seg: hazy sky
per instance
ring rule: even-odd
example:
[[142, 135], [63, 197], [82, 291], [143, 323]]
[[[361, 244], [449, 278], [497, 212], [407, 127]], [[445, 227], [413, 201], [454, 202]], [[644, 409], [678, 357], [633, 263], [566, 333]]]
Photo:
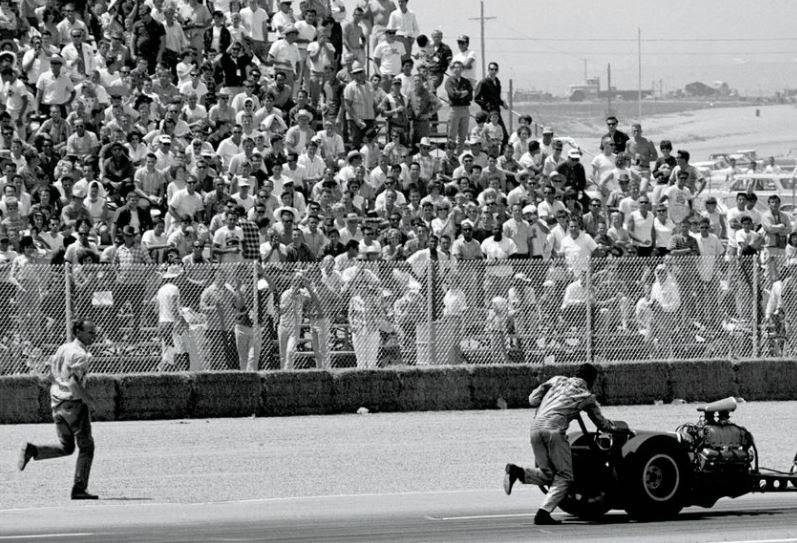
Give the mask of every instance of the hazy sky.
[[[553, 1], [485, 0], [485, 15], [497, 17], [485, 23], [486, 59], [500, 61], [502, 79], [514, 78], [515, 88], [534, 88], [564, 95], [568, 84], [582, 82], [586, 58], [590, 75], [600, 75], [605, 86], [606, 65], [611, 61], [613, 82], [618, 88], [637, 88], [637, 28], [641, 28], [643, 58], [642, 81], [645, 88], [662, 79], [665, 91], [681, 87], [687, 82], [722, 80], [746, 94], [768, 93], [787, 87], [797, 87], [797, 33], [794, 29], [797, 18], [797, 1], [767, 0], [760, 2], [745, 0], [667, 0], [662, 2], [630, 0], [604, 0], [599, 2], [584, 0]], [[479, 0], [410, 0], [409, 8], [415, 12], [424, 33], [440, 27], [444, 32], [446, 42], [454, 48], [456, 34], [469, 33], [474, 49], [479, 50], [479, 22], [468, 18], [479, 16]], [[358, 0], [347, 0], [347, 7], [355, 6]]]

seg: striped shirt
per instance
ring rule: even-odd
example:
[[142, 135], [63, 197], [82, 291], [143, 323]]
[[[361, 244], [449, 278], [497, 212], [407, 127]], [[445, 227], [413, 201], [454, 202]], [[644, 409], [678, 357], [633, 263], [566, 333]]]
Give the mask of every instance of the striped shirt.
[[566, 433], [570, 421], [576, 418], [580, 411], [584, 410], [599, 429], [607, 430], [613, 427], [611, 422], [603, 417], [599, 406], [594, 396], [589, 390], [585, 381], [579, 377], [570, 378], [562, 376], [555, 376], [536, 388], [529, 397], [529, 406], [538, 408], [532, 424], [532, 430], [545, 430]]

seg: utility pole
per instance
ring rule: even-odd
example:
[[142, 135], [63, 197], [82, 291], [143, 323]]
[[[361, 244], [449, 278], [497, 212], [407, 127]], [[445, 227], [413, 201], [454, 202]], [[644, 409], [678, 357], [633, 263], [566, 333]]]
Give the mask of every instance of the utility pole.
[[638, 122], [642, 123], [642, 65], [641, 42], [641, 28], [638, 27]]
[[608, 110], [607, 115], [613, 115], [612, 108], [612, 93], [611, 70], [611, 63], [609, 63], [607, 69], [607, 83], [608, 89], [607, 93], [608, 105]]
[[482, 0], [480, 3], [480, 17], [470, 18], [468, 20], [476, 20], [480, 21], [480, 34], [481, 54], [481, 58], [482, 78], [485, 78], [487, 75], [486, 67], [485, 50], [485, 37], [484, 24], [486, 20], [493, 20], [497, 17], [485, 17], [484, 12], [484, 1]]

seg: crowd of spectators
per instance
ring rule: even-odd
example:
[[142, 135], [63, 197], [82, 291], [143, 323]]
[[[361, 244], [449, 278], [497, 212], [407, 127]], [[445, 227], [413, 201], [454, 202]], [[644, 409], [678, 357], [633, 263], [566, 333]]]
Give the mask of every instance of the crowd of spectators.
[[[349, 267], [360, 271], [362, 261], [386, 261], [402, 274], [404, 302], [413, 304], [430, 261], [452, 271], [441, 283], [446, 316], [461, 318], [466, 306], [480, 305], [494, 348], [506, 350], [507, 333], [532, 326], [514, 315], [544, 312], [519, 310], [517, 304], [543, 298], [561, 310], [554, 319], [566, 326], [582, 317], [573, 310], [595, 293], [584, 284], [591, 258], [638, 260], [632, 288], [624, 278], [630, 268], [615, 264], [602, 271], [619, 293], [600, 302], [617, 309], [624, 328], [635, 303], [639, 330], [657, 342], [666, 332], [655, 332], [658, 315], [677, 313], [686, 304], [694, 326], [720, 326], [705, 305], [723, 287], [735, 297], [733, 317], [749, 317], [745, 293], [753, 292], [744, 266], [728, 264], [759, 252], [771, 285], [780, 279], [777, 261], [795, 255], [797, 238], [788, 217], [771, 196], [767, 212], [756, 209], [756, 194], [741, 191], [736, 207], [725, 211], [712, 196], [702, 198], [707, 184], [686, 150], [675, 150], [667, 139], [655, 146], [634, 123], [629, 136], [609, 117], [593, 160], [548, 127], [521, 114], [511, 135], [503, 119], [506, 107], [497, 63], [490, 61], [487, 74], [477, 77], [479, 61], [468, 36], [460, 35], [452, 48], [440, 30], [424, 28], [406, 0], [360, 0], [350, 12], [341, 0], [106, 0], [64, 3], [52, 0], [0, 1], [0, 260], [7, 265], [0, 295], [5, 308], [13, 295], [20, 307], [41, 307], [43, 289], [26, 289], [26, 264], [109, 264], [120, 288], [110, 303], [137, 315], [147, 280], [136, 266], [262, 263], [261, 276], [283, 264], [325, 262], [315, 286], [302, 274], [283, 289], [270, 286], [276, 300], [271, 317], [283, 367], [288, 367], [304, 310], [316, 324], [331, 318], [316, 293], [324, 279], [339, 296]], [[388, 312], [370, 294], [352, 295], [347, 315], [363, 365], [375, 365], [375, 322], [382, 332], [396, 331], [394, 304]], [[329, 323], [314, 327], [314, 341], [320, 365], [329, 365]], [[348, 283], [360, 283], [363, 294], [378, 290], [381, 278], [349, 271]], [[515, 270], [509, 260], [527, 260], [548, 269], [533, 278]], [[467, 261], [483, 262], [477, 281], [467, 278]], [[692, 267], [671, 264], [673, 256], [695, 255]], [[484, 297], [466, 285], [478, 283]]]

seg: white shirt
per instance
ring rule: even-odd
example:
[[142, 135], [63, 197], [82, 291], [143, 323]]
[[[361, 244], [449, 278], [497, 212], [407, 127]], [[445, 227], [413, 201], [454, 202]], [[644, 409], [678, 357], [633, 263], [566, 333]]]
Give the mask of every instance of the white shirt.
[[580, 232], [578, 237], [574, 239], [570, 234], [561, 240], [560, 249], [574, 274], [586, 271], [589, 265], [589, 261], [592, 253], [597, 247], [596, 243], [590, 235], [584, 232]]
[[286, 40], [282, 39], [275, 42], [269, 49], [269, 56], [273, 57], [274, 61], [278, 68], [287, 69], [294, 71], [296, 64], [300, 62], [301, 57], [297, 45], [288, 43]]
[[415, 15], [412, 11], [408, 10], [404, 14], [399, 8], [390, 13], [387, 28], [395, 28], [397, 31], [397, 35], [413, 38], [417, 37], [420, 33], [420, 29]]
[[179, 315], [175, 314], [174, 308], [179, 306], [180, 295], [178, 287], [172, 283], [166, 283], [160, 287], [157, 293], [159, 323], [172, 323], [176, 322]]
[[[476, 55], [474, 51], [468, 49], [464, 52], [458, 51], [453, 54], [452, 58], [452, 62], [460, 61], [463, 65], [461, 76], [471, 81], [472, 83], [476, 81]], [[468, 61], [473, 60], [470, 68], [465, 67]]]
[[651, 300], [656, 301], [662, 308], [665, 313], [672, 313], [678, 310], [681, 302], [679, 290], [677, 285], [669, 273], [663, 283], [657, 279], [653, 284], [651, 288]]
[[267, 40], [263, 33], [264, 23], [268, 21], [268, 13], [258, 6], [254, 12], [248, 6], [240, 10], [241, 21], [244, 26], [251, 34], [252, 40], [261, 42]]
[[488, 260], [501, 260], [506, 259], [517, 252], [517, 247], [515, 243], [512, 239], [504, 237], [499, 241], [495, 241], [494, 237], [491, 236], [483, 241], [481, 245], [482, 252], [484, 253]]
[[380, 59], [380, 65], [379, 69], [381, 74], [394, 76], [401, 72], [401, 59], [405, 56], [406, 52], [404, 44], [397, 40], [392, 43], [385, 41], [380, 43], [375, 49], [372, 55], [374, 59]]

